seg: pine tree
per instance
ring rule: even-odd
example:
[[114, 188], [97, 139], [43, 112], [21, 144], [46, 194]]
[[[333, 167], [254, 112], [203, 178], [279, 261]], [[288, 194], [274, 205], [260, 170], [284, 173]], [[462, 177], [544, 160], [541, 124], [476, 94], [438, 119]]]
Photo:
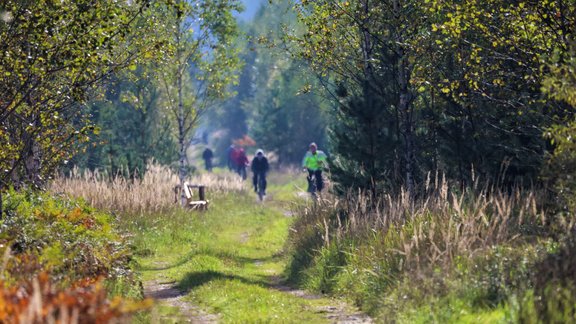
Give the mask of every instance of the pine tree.
[[372, 90], [378, 87], [374, 80], [370, 86], [367, 80], [365, 89], [362, 94], [356, 94], [348, 95], [347, 90], [344, 85], [340, 85], [336, 93], [341, 99], [341, 103], [336, 109], [336, 117], [329, 133], [332, 154], [330, 171], [332, 178], [336, 183], [335, 189], [339, 194], [343, 194], [350, 189], [358, 189], [370, 191], [374, 195], [383, 190], [389, 190], [402, 182], [402, 173], [399, 161], [399, 152], [402, 142], [399, 130], [398, 118], [395, 118], [395, 110], [393, 98], [393, 88], [379, 94]]

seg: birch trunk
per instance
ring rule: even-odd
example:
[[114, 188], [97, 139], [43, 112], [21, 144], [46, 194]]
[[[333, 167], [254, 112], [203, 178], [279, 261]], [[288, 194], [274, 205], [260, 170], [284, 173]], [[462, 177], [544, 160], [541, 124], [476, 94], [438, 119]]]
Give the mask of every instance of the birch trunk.
[[185, 116], [183, 100], [183, 91], [182, 84], [183, 74], [185, 70], [186, 62], [183, 61], [183, 55], [181, 47], [181, 32], [179, 29], [176, 35], [177, 52], [176, 57], [177, 65], [176, 69], [177, 73], [176, 77], [177, 87], [177, 94], [178, 106], [177, 110], [178, 132], [179, 156], [179, 172], [178, 172], [181, 191], [181, 204], [183, 208], [186, 204], [186, 198], [184, 189], [184, 185], [186, 176], [186, 170], [185, 166], [186, 160], [186, 152], [187, 144], [186, 146]]

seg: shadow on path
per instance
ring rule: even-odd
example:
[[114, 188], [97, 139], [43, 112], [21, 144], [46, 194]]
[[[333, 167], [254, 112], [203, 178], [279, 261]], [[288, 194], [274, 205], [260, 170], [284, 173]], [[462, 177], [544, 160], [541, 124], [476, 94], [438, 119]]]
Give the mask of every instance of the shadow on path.
[[[187, 292], [214, 280], [236, 280], [249, 285], [257, 285], [267, 289], [271, 289], [290, 294], [303, 299], [319, 299], [326, 298], [326, 296], [317, 295], [285, 285], [279, 276], [261, 276], [262, 280], [252, 280], [239, 276], [231, 275], [215, 271], [203, 271], [189, 273], [176, 285]], [[322, 314], [333, 323], [346, 324], [369, 324], [373, 323], [372, 318], [341, 301], [333, 300], [330, 305], [318, 306], [314, 308], [315, 312]]]
[[239, 255], [226, 252], [203, 249], [204, 250], [193, 251], [180, 258], [175, 262], [171, 264], [164, 264], [145, 266], [139, 266], [139, 270], [144, 271], [163, 271], [181, 266], [191, 261], [194, 257], [201, 256], [208, 256], [222, 260], [226, 260], [235, 264], [236, 266], [241, 267], [246, 264], [251, 264], [255, 262], [260, 262], [275, 261], [281, 259], [283, 254], [275, 254], [262, 258], [256, 258], [244, 257]]
[[[156, 281], [146, 282], [144, 286], [144, 295], [148, 298], [152, 298], [158, 302], [161, 302], [169, 306], [178, 308], [181, 315], [177, 316], [170, 316], [178, 318], [169, 318], [179, 323], [183, 322], [192, 323], [218, 323], [219, 319], [217, 315], [207, 313], [200, 308], [183, 299], [186, 293], [180, 290], [172, 283], [160, 283]], [[165, 322], [166, 318], [160, 319], [158, 314], [156, 312], [152, 314], [152, 323], [158, 323]]]
[[248, 285], [255, 285], [260, 286], [265, 288], [269, 288], [269, 284], [265, 279], [261, 280], [250, 280], [244, 277], [227, 274], [216, 271], [208, 271], [192, 272], [185, 275], [183, 279], [176, 285], [186, 291], [190, 291], [197, 287], [201, 286], [211, 281], [218, 280], [236, 280]]

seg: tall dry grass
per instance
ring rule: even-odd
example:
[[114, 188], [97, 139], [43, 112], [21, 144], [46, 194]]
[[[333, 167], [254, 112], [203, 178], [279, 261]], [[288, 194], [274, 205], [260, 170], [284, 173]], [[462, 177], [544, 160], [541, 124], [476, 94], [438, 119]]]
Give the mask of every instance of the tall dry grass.
[[[179, 180], [177, 174], [167, 167], [152, 163], [147, 166], [146, 172], [143, 177], [130, 179], [117, 175], [112, 177], [104, 172], [74, 169], [69, 176], [58, 176], [50, 183], [49, 190], [56, 193], [61, 193], [85, 199], [89, 204], [97, 208], [110, 211], [125, 213], [140, 213], [165, 211], [179, 206], [175, 201], [175, 186], [179, 184]], [[188, 183], [205, 185], [208, 199], [213, 195], [231, 191], [243, 191], [245, 184], [236, 174], [224, 172], [219, 174], [207, 173], [194, 176], [188, 179]]]
[[518, 187], [509, 192], [488, 186], [480, 189], [476, 186], [463, 192], [452, 191], [448, 182], [441, 177], [433, 183], [428, 182], [422, 186], [421, 198], [413, 199], [404, 191], [397, 195], [385, 194], [374, 200], [370, 195], [361, 192], [349, 193], [346, 199], [327, 197], [317, 204], [308, 207], [301, 212], [305, 215], [297, 222], [293, 239], [298, 240], [298, 232], [304, 233], [305, 228], [316, 227], [318, 233], [322, 233], [322, 239], [325, 245], [329, 245], [332, 240], [353, 240], [359, 244], [369, 242], [375, 258], [395, 255], [403, 259], [402, 263], [414, 269], [426, 268], [430, 266], [448, 266], [456, 257], [473, 258], [490, 247], [522, 240], [527, 240], [546, 231], [551, 222], [555, 222], [555, 228], [571, 229], [574, 224], [557, 219], [550, 219], [538, 206], [539, 196], [537, 191]]

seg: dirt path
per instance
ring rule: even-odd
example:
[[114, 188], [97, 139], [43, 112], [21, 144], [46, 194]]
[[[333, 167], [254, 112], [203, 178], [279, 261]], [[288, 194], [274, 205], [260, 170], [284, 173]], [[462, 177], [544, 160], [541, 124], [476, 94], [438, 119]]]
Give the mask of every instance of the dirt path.
[[[152, 298], [165, 305], [179, 309], [181, 315], [176, 318], [170, 318], [179, 322], [194, 323], [218, 323], [219, 319], [218, 315], [206, 313], [196, 305], [184, 300], [185, 293], [181, 292], [176, 288], [174, 283], [152, 281], [144, 284], [144, 290], [146, 298]], [[374, 321], [368, 316], [359, 312], [352, 311], [350, 306], [342, 302], [335, 302], [334, 305], [316, 307], [314, 311], [324, 315], [331, 323], [342, 324], [369, 324]], [[271, 288], [305, 299], [319, 299], [323, 296], [314, 295], [307, 292], [278, 284], [274, 284]], [[152, 314], [152, 323], [159, 323], [163, 321], [156, 314]]]
[[[184, 300], [185, 293], [178, 290], [173, 282], [167, 282], [152, 281], [144, 283], [144, 294], [146, 298], [153, 298], [155, 301], [168, 306], [179, 309], [180, 315], [173, 319], [179, 322], [194, 323], [218, 323], [218, 316], [213, 314], [209, 314], [205, 312], [197, 306], [189, 302]], [[152, 313], [152, 323], [161, 323], [162, 321], [157, 313]]]
[[[329, 319], [332, 323], [345, 324], [367, 324], [374, 323], [370, 317], [358, 311], [353, 310], [350, 306], [343, 302], [335, 302], [335, 304], [326, 306], [319, 306], [314, 309], [318, 313], [323, 313], [327, 319]], [[279, 285], [275, 285], [274, 288], [284, 292], [286, 292], [298, 297], [305, 299], [318, 299], [323, 298], [322, 296], [311, 294], [303, 290], [295, 289], [287, 286]]]
[[[151, 323], [218, 323], [222, 321], [221, 317], [217, 314], [210, 314], [186, 298], [186, 292], [179, 290], [176, 286], [176, 282], [172, 281], [162, 272], [157, 272], [152, 280], [144, 283], [144, 293], [146, 297], [153, 298], [160, 306], [166, 306], [177, 309], [179, 312], [173, 312], [167, 316], [164, 311], [160, 315], [158, 306], [153, 311]], [[322, 306], [311, 306], [307, 307], [307, 311], [311, 311], [327, 319], [330, 323], [347, 324], [366, 324], [375, 322], [370, 317], [360, 312], [355, 308], [341, 301], [330, 299], [325, 296], [316, 295], [305, 291], [284, 285], [279, 276], [273, 275], [269, 280], [269, 289], [282, 292], [300, 298], [308, 300], [317, 300], [322, 299]], [[239, 240], [241, 244], [248, 242], [250, 238], [250, 233], [241, 233]], [[293, 212], [281, 210], [284, 217], [294, 217]], [[154, 266], [165, 267], [166, 264], [159, 262], [155, 262]], [[262, 265], [265, 261], [257, 261], [254, 263], [258, 266]], [[259, 320], [255, 318], [255, 323]]]
[[[180, 314], [171, 316], [168, 318], [160, 318], [158, 313], [153, 311], [151, 323], [160, 323], [166, 320], [174, 320], [180, 323], [204, 323], [208, 324], [215, 323], [219, 323], [219, 316], [215, 314], [209, 314], [196, 305], [184, 299], [185, 293], [176, 288], [175, 282], [170, 282], [162, 281], [162, 275], [152, 281], [144, 282], [144, 294], [146, 298], [153, 298], [157, 303], [178, 309]], [[332, 323], [339, 324], [370, 324], [375, 322], [368, 316], [360, 312], [343, 302], [335, 301], [332, 305], [318, 306], [313, 310], [317, 313], [322, 314]], [[318, 299], [325, 298], [319, 295], [311, 294], [303, 290], [297, 289], [281, 284], [281, 278], [276, 276], [271, 279], [271, 289], [281, 291], [303, 299]]]

